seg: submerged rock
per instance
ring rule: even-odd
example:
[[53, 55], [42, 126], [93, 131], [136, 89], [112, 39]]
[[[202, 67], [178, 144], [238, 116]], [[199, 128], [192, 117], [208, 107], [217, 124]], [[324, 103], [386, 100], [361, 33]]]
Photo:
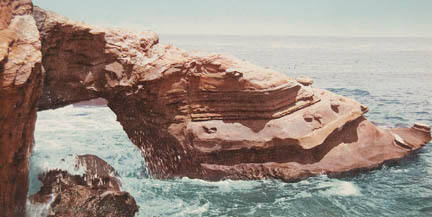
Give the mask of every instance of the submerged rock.
[[133, 197], [128, 193], [120, 190], [121, 183], [116, 176], [113, 168], [104, 161], [96, 156], [90, 155], [77, 156], [76, 169], [83, 169], [84, 173], [82, 176], [78, 175], [73, 175], [61, 170], [52, 170], [40, 175], [40, 179], [43, 185], [40, 191], [31, 197], [32, 203], [50, 203], [49, 207], [48, 216], [63, 217], [69, 216], [80, 217], [94, 217], [98, 216], [117, 217], [132, 217], [139, 210]]
[[300, 77], [296, 80], [278, 72], [256, 66], [229, 56], [189, 53], [171, 46], [158, 45], [158, 36], [150, 32], [135, 34], [118, 30], [100, 28], [74, 22], [53, 13], [37, 9], [35, 15], [42, 38], [43, 64], [50, 82], [45, 87], [45, 92], [40, 103], [40, 109], [53, 108], [86, 98], [103, 97], [108, 101], [108, 106], [113, 110], [132, 142], [140, 148], [153, 176], [158, 178], [187, 177], [211, 180], [276, 178], [288, 181], [297, 180], [320, 174], [330, 174], [335, 175], [375, 168], [386, 162], [399, 159], [420, 148], [430, 141], [430, 129], [426, 126], [418, 125], [409, 129], [389, 129], [379, 128], [364, 118], [363, 114], [368, 111], [368, 107], [351, 99], [323, 90], [311, 87], [313, 81], [306, 77]]

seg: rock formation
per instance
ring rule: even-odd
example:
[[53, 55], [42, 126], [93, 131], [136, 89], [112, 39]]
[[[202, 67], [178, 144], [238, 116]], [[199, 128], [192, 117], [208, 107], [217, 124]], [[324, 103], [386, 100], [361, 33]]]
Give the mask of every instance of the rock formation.
[[363, 114], [368, 111], [367, 107], [351, 99], [311, 87], [313, 81], [306, 77], [291, 78], [278, 72], [262, 68], [229, 56], [189, 53], [171, 46], [158, 45], [158, 36], [153, 32], [133, 33], [111, 29], [103, 29], [71, 21], [54, 13], [36, 9], [34, 15], [41, 33], [43, 61], [47, 76], [44, 93], [39, 105], [39, 109], [47, 109], [97, 97], [105, 98], [131, 140], [141, 149], [152, 175], [157, 178], [188, 177], [212, 180], [229, 179], [250, 179], [273, 178], [291, 181], [321, 174], [337, 175], [355, 171], [375, 168], [388, 161], [399, 159], [420, 148], [430, 141], [430, 128], [419, 124], [409, 129], [385, 129], [377, 127], [364, 118]]
[[[213, 180], [274, 178], [291, 181], [319, 174], [339, 175], [355, 171], [375, 168], [388, 161], [397, 160], [418, 149], [431, 140], [430, 127], [417, 123], [411, 128], [386, 129], [377, 127], [363, 117], [368, 108], [351, 99], [312, 87], [313, 81], [305, 76], [294, 79], [275, 71], [258, 67], [230, 56], [189, 53], [171, 46], [160, 45], [157, 34], [151, 32], [133, 33], [120, 30], [100, 28], [69, 20], [56, 14], [38, 8], [34, 9], [30, 0], [2, 0], [0, 7], [0, 216], [23, 216], [28, 186], [28, 159], [30, 155], [37, 110], [51, 109], [100, 97], [106, 99], [132, 142], [141, 149], [152, 175], [158, 178], [187, 177]], [[65, 180], [74, 180], [62, 172], [52, 172], [63, 175]], [[43, 85], [42, 98], [38, 99]]]
[[28, 164], [33, 141], [33, 135], [36, 118], [37, 103], [42, 87], [41, 56], [41, 46], [38, 32], [35, 21], [31, 15], [32, 11], [32, 6], [31, 1], [23, 0], [2, 0], [0, 3], [0, 217], [25, 216], [25, 208], [28, 186]]
[[68, 217], [72, 216], [77, 217], [99, 216], [110, 217], [133, 217], [138, 210], [135, 200], [129, 193], [120, 191], [121, 184], [112, 167], [104, 161], [96, 156], [92, 155], [77, 156], [77, 161], [75, 166], [76, 170], [83, 169], [85, 173], [81, 176], [68, 174], [66, 171], [56, 170], [52, 170], [45, 173], [39, 177], [43, 185], [40, 191], [31, 197], [32, 203], [46, 203], [50, 202], [48, 217]]

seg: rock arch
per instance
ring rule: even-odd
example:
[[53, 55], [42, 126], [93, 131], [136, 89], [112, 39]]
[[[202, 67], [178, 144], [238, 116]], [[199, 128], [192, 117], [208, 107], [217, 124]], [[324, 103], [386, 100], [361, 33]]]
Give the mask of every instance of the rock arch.
[[[22, 216], [25, 204], [28, 181], [28, 160], [31, 150], [36, 110], [50, 109], [85, 100], [101, 97], [105, 98], [132, 142], [141, 149], [153, 176], [160, 178], [167, 178], [184, 176], [211, 180], [276, 178], [288, 181], [293, 181], [320, 174], [338, 175], [360, 170], [375, 168], [388, 161], [399, 159], [420, 148], [430, 141], [430, 127], [417, 123], [411, 128], [383, 129], [377, 127], [363, 117], [368, 108], [351, 99], [311, 87], [312, 80], [304, 78], [295, 80], [278, 72], [262, 68], [229, 56], [189, 53], [171, 46], [160, 45], [157, 34], [152, 32], [134, 33], [117, 30], [100, 28], [72, 21], [53, 13], [37, 8], [32, 9], [31, 0], [16, 1], [1, 1], [0, 34], [0, 158], [0, 212], [7, 216]], [[43, 81], [42, 95], [39, 99]]]
[[[377, 128], [363, 117], [368, 108], [351, 99], [311, 87], [312, 81], [305, 78], [293, 79], [281, 73], [259, 67], [232, 57], [185, 52], [172, 46], [159, 45], [158, 35], [152, 32], [134, 33], [110, 29], [103, 29], [71, 21], [54, 13], [35, 8], [34, 15], [41, 33], [43, 59], [42, 64], [46, 72], [45, 88], [39, 104], [40, 109], [53, 108], [78, 101], [99, 97], [105, 98], [131, 140], [141, 149], [153, 177], [164, 178], [187, 176], [193, 178], [216, 180], [225, 178], [242, 179], [275, 178], [291, 181], [322, 173], [335, 174], [376, 167], [388, 160], [398, 159], [427, 142], [429, 130], [427, 126], [417, 125], [411, 129], [397, 129], [389, 130]], [[416, 136], [418, 140], [412, 140], [407, 134]]]

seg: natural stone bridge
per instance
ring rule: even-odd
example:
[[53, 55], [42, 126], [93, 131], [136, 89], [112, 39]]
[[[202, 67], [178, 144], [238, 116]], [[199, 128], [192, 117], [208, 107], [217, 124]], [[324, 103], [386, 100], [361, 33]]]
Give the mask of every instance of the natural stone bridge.
[[0, 49], [1, 58], [0, 85], [0, 213], [15, 213], [10, 207], [24, 207], [28, 182], [28, 161], [31, 151], [36, 110], [53, 109], [73, 103], [100, 97], [105, 98], [133, 143], [139, 147], [153, 176], [159, 178], [186, 177], [212, 180], [229, 179], [251, 179], [272, 178], [293, 181], [320, 174], [339, 175], [361, 170], [373, 169], [389, 161], [399, 159], [420, 148], [430, 141], [430, 127], [417, 123], [411, 128], [382, 129], [376, 126], [364, 118], [367, 107], [351, 99], [312, 87], [309, 79], [293, 79], [281, 73], [256, 66], [229, 56], [188, 53], [172, 46], [160, 45], [157, 35], [152, 32], [132, 33], [119, 30], [98, 28], [69, 20], [54, 13], [31, 7], [27, 1], [6, 1], [5, 5], [1, 5], [2, 12], [10, 16], [1, 16]]
[[186, 177], [216, 180], [225, 178], [242, 179], [276, 178], [288, 181], [301, 179], [313, 175], [328, 173], [340, 173], [376, 167], [388, 160], [397, 159], [418, 148], [427, 141], [428, 128], [419, 125], [411, 129], [379, 129], [362, 116], [368, 108], [353, 100], [323, 90], [312, 88], [305, 78], [299, 82], [281, 73], [258, 67], [235, 58], [218, 55], [202, 55], [198, 53], [189, 53], [171, 46], [160, 45], [156, 34], [149, 31], [137, 34], [111, 29], [103, 29], [71, 21], [54, 13], [35, 8], [34, 15], [40, 32], [42, 45], [42, 64], [46, 74], [44, 90], [38, 106], [40, 110], [54, 108], [81, 101], [99, 97], [105, 98], [129, 137], [142, 151], [152, 175], [159, 178]]

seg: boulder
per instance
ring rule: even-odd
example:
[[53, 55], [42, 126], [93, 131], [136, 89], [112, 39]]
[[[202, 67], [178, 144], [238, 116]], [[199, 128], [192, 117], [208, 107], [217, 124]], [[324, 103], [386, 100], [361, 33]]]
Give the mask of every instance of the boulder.
[[83, 169], [84, 175], [72, 175], [65, 171], [59, 170], [52, 170], [40, 175], [39, 179], [41, 180], [42, 184], [41, 190], [37, 193], [31, 196], [31, 203], [49, 203], [48, 217], [67, 217], [71, 216], [80, 217], [95, 217], [99, 216], [114, 217], [133, 217], [138, 210], [135, 200], [129, 193], [120, 190], [121, 184], [113, 168], [106, 162], [94, 155], [78, 156], [75, 166], [77, 170]]
[[75, 165], [75, 170], [79, 170], [82, 168], [84, 171], [84, 179], [87, 183], [87, 185], [91, 186], [95, 185], [99, 188], [105, 188], [111, 191], [120, 191], [121, 187], [121, 183], [117, 174], [113, 167], [103, 160], [98, 157], [94, 155], [77, 155]]

